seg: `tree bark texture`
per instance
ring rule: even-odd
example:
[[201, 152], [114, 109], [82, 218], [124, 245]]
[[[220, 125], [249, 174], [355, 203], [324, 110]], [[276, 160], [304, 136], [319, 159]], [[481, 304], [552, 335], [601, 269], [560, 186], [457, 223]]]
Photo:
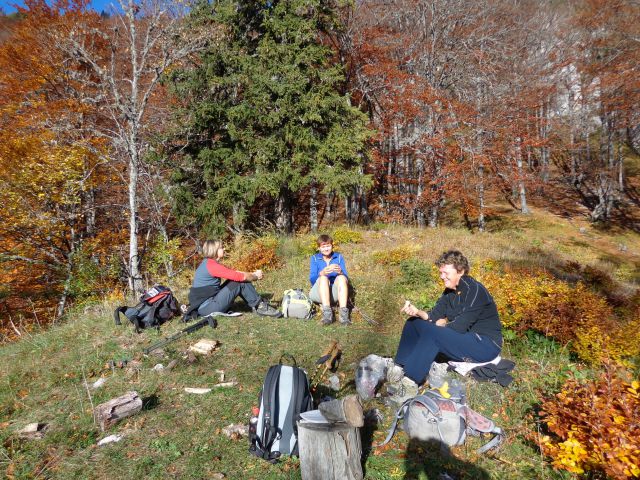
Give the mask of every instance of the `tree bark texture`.
[[354, 427], [362, 427], [364, 424], [364, 419], [362, 406], [357, 395], [350, 395], [344, 398], [323, 402], [319, 404], [318, 408], [325, 418], [331, 422], [344, 422]]
[[103, 431], [122, 419], [133, 415], [141, 411], [143, 403], [137, 392], [133, 391], [129, 391], [123, 395], [95, 407], [94, 413], [94, 417]]
[[359, 429], [345, 424], [318, 424], [306, 422], [298, 422], [298, 435], [302, 480], [359, 480], [364, 478], [361, 463], [362, 449]]

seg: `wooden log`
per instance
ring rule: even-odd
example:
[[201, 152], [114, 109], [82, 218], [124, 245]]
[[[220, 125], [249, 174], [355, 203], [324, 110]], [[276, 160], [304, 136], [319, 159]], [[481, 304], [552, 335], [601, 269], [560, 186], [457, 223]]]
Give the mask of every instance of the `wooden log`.
[[133, 391], [129, 391], [123, 395], [108, 401], [95, 407], [94, 412], [94, 417], [103, 431], [118, 421], [135, 414], [141, 411], [143, 403], [137, 392]]
[[298, 425], [298, 442], [302, 480], [363, 480], [363, 474], [361, 462], [362, 448], [359, 429], [343, 423], [337, 423], [331, 424], [300, 421]]
[[344, 398], [320, 403], [318, 408], [325, 418], [332, 423], [339, 422], [345, 422], [354, 427], [362, 427], [364, 424], [364, 417], [361, 403], [357, 395], [350, 395]]

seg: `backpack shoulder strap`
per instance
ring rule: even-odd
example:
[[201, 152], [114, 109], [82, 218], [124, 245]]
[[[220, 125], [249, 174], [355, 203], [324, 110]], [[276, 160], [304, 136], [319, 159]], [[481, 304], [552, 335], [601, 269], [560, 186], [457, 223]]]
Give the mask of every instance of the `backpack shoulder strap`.
[[374, 448], [381, 447], [389, 443], [391, 440], [397, 428], [399, 420], [403, 419], [407, 409], [408, 409], [409, 405], [413, 402], [414, 398], [410, 398], [403, 403], [398, 409], [393, 422], [384, 441], [380, 444], [374, 446]]
[[156, 313], [160, 305], [160, 302], [156, 302], [152, 304], [150, 309], [142, 319], [142, 321], [136, 317], [136, 328], [140, 328], [142, 329], [152, 327], [158, 325], [155, 319]]
[[486, 417], [476, 412], [466, 405], [462, 405], [457, 410], [458, 414], [464, 418], [466, 423], [467, 429], [473, 431], [483, 433], [490, 433], [494, 435], [491, 440], [477, 450], [477, 454], [481, 454], [501, 444], [504, 439], [504, 432], [500, 427], [496, 426], [494, 422]]
[[305, 392], [300, 390], [305, 388], [305, 378], [306, 376], [302, 370], [296, 367], [293, 367], [293, 380], [292, 384], [293, 390], [293, 397], [291, 401], [294, 407], [293, 413], [291, 417], [292, 428], [296, 438], [296, 442], [291, 455], [298, 455], [298, 446], [297, 437], [298, 433], [297, 422], [300, 417], [300, 412], [305, 395]]
[[121, 325], [120, 314], [124, 314], [128, 307], [126, 306], [121, 306], [117, 308], [116, 308], [114, 312], [114, 319], [115, 325]]
[[278, 364], [270, 368], [265, 379], [263, 391], [263, 405], [264, 409], [263, 416], [263, 425], [262, 440], [258, 439], [260, 446], [263, 451], [263, 455], [266, 455], [265, 460], [269, 456], [271, 447], [277, 436], [277, 423], [274, 425], [273, 412], [273, 408], [276, 404], [276, 399], [278, 392], [278, 378], [280, 374], [282, 365]]

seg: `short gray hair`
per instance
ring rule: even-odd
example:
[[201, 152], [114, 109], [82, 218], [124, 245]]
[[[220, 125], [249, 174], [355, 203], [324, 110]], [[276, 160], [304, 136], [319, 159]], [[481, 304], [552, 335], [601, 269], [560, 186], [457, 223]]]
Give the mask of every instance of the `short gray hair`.
[[470, 270], [469, 263], [467, 259], [460, 251], [456, 250], [450, 250], [445, 252], [435, 261], [435, 265], [438, 267], [445, 265], [451, 265], [455, 267], [458, 272], [464, 271], [464, 274], [468, 274]]

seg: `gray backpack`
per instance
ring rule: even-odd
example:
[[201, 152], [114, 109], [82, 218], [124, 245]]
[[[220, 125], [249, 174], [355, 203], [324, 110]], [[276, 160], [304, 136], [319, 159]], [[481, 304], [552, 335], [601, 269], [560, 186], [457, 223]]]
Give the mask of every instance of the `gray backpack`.
[[303, 319], [311, 319], [313, 312], [313, 304], [303, 292], [302, 289], [289, 289], [284, 292], [281, 309], [284, 317], [298, 318]]
[[385, 441], [380, 446], [387, 444], [391, 439], [397, 427], [399, 420], [403, 420], [403, 428], [409, 437], [415, 439], [423, 441], [438, 441], [443, 446], [455, 446], [464, 444], [467, 434], [478, 436], [484, 433], [490, 433], [494, 435], [490, 441], [477, 450], [479, 454], [483, 453], [499, 445], [505, 436], [501, 428], [496, 426], [494, 422], [461, 403], [442, 397], [437, 391], [429, 390], [404, 402], [399, 409]]
[[[254, 455], [276, 464], [281, 454], [298, 455], [297, 428], [297, 422], [300, 418], [300, 414], [313, 408], [313, 401], [306, 372], [297, 366], [294, 358], [288, 355], [283, 355], [278, 364], [270, 367], [267, 372], [259, 398], [259, 411], [254, 433], [250, 428], [250, 452]], [[283, 357], [288, 357], [292, 359], [292, 366], [282, 364]]]

